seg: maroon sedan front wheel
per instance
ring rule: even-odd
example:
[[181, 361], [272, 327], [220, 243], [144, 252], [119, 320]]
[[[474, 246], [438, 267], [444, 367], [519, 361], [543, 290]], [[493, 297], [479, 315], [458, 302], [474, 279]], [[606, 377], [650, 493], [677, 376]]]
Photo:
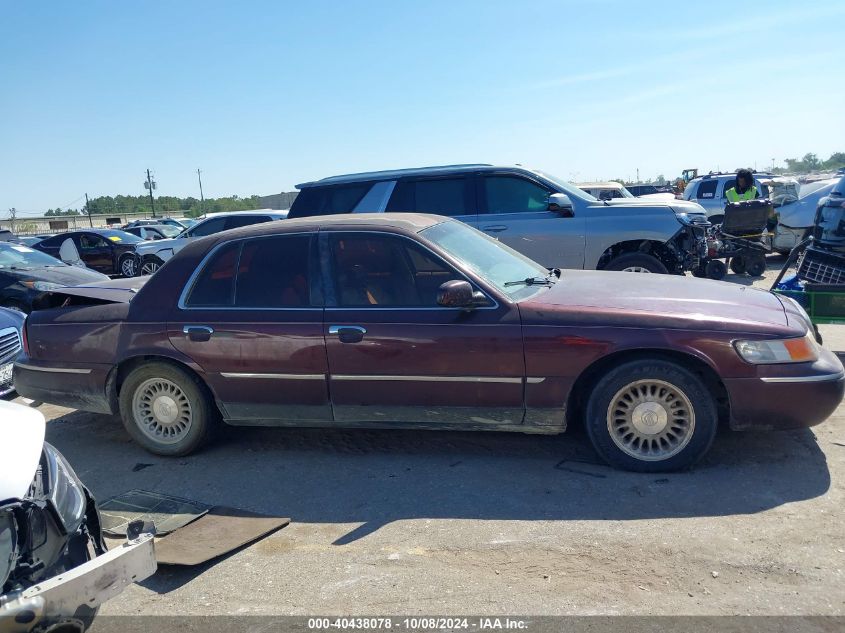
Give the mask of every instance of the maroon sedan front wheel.
[[717, 429], [718, 415], [714, 397], [701, 379], [687, 368], [669, 361], [643, 359], [625, 363], [611, 370], [598, 381], [590, 397], [587, 408], [586, 427], [593, 445], [602, 458], [614, 467], [641, 472], [661, 472], [688, 468], [700, 459], [711, 446]]

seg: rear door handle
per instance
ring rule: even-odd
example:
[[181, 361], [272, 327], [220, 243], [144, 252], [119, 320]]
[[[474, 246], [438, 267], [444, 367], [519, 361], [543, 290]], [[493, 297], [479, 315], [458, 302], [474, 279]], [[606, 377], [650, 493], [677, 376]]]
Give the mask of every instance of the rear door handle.
[[483, 227], [483, 231], [490, 232], [501, 232], [507, 230], [507, 226], [503, 225], [489, 225], [491, 226], [487, 226]]
[[209, 341], [214, 331], [212, 327], [204, 325], [187, 325], [183, 327], [183, 334], [190, 340], [196, 342], [205, 342]]
[[367, 331], [364, 327], [355, 325], [331, 325], [329, 328], [329, 334], [338, 336], [341, 343], [356, 343], [362, 341]]

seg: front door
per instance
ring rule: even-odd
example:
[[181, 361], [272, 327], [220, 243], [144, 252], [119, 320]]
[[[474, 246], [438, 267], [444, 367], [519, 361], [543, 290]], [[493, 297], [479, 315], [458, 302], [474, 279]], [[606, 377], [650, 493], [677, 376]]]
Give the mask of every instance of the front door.
[[113, 247], [102, 236], [92, 233], [83, 233], [76, 236], [80, 257], [87, 267], [102, 273], [109, 274], [114, 274], [118, 272], [114, 260]]
[[566, 217], [559, 213], [548, 209], [549, 196], [552, 192], [543, 184], [512, 174], [492, 174], [479, 176], [478, 196], [480, 200], [478, 220], [478, 228], [548, 268], [569, 268], [582, 269], [584, 265], [585, 238], [586, 222], [582, 212], [576, 210], [574, 216]]
[[214, 251], [173, 312], [167, 329], [173, 346], [194, 360], [203, 370], [227, 421], [232, 424], [265, 425], [331, 421], [327, 382], [328, 371], [322, 326], [323, 311], [319, 288], [312, 283], [319, 278], [310, 233], [261, 237], [225, 243]]
[[435, 254], [411, 238], [383, 233], [324, 231], [319, 234], [326, 284], [326, 308], [324, 329], [330, 374], [330, 388], [335, 420], [350, 423], [408, 423], [422, 427], [456, 424], [484, 427], [521, 424], [523, 420], [524, 357], [518, 309], [510, 305], [499, 305], [490, 298], [487, 306], [468, 311], [439, 307], [435, 298], [442, 282], [465, 278]]

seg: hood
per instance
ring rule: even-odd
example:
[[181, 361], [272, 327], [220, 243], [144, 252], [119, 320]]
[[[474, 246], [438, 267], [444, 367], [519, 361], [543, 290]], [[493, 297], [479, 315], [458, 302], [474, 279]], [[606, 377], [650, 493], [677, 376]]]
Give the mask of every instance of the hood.
[[669, 208], [677, 214], [683, 214], [694, 215], [698, 214], [706, 216], [705, 208], [696, 202], [692, 201], [676, 199], [670, 194], [651, 194], [657, 196], [672, 196], [671, 199], [650, 198], [645, 196], [637, 198], [617, 198], [606, 201], [607, 205], [616, 207], [623, 206], [661, 208]]
[[2, 273], [27, 281], [41, 281], [70, 286], [108, 280], [108, 276], [90, 269], [77, 266], [58, 265], [54, 266], [22, 270], [3, 269]]
[[33, 480], [41, 455], [45, 433], [45, 419], [39, 411], [21, 405], [0, 401], [0, 502], [12, 499], [20, 499], [25, 496]]
[[44, 293], [44, 297], [38, 307], [42, 309], [55, 305], [68, 297], [77, 297], [92, 300], [87, 303], [130, 303], [139, 289], [149, 280], [149, 276], [138, 277], [115, 279], [108, 279], [89, 284], [53, 290]]
[[600, 326], [659, 327], [801, 335], [806, 328], [802, 323], [789, 323], [783, 305], [776, 295], [765, 290], [723, 282], [671, 275], [600, 271], [563, 270], [558, 283], [519, 303], [525, 324], [572, 324]]

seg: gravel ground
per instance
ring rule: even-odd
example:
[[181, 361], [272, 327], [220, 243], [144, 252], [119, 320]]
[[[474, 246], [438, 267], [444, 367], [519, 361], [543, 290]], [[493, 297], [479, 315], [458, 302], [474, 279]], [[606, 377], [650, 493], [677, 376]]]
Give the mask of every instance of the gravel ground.
[[[100, 500], [136, 487], [293, 518], [292, 525], [215, 563], [191, 569], [167, 568], [104, 606], [101, 614], [537, 614], [845, 614], [845, 509], [845, 407], [815, 429], [782, 433], [721, 433], [708, 457], [692, 472], [659, 476], [616, 472], [599, 464], [583, 435], [551, 437], [488, 433], [257, 429], [232, 429], [223, 441], [197, 455], [176, 459], [155, 458], [130, 442], [116, 418], [42, 406], [49, 420], [48, 435]], [[836, 326], [823, 328], [828, 347], [845, 352], [845, 337]], [[761, 285], [767, 282], [729, 275], [728, 281]], [[772, 258], [768, 279], [782, 259]]]

